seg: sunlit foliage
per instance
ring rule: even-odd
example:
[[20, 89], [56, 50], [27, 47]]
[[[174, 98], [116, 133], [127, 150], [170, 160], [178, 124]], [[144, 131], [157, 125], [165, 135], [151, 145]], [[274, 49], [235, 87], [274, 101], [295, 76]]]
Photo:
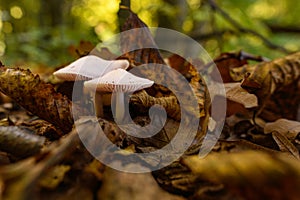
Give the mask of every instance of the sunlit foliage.
[[[80, 40], [87, 40], [95, 44], [109, 38], [119, 32], [118, 16], [117, 16], [120, 0], [113, 0], [109, 1], [103, 0], [52, 0], [48, 2], [40, 0], [1, 0], [0, 5], [0, 60], [9, 65], [21, 64], [30, 62], [50, 66], [56, 66], [74, 59], [68, 53], [68, 46], [78, 44]], [[207, 0], [131, 0], [131, 9], [149, 26], [170, 28], [187, 34], [198, 40], [213, 57], [224, 51], [236, 51], [242, 49], [251, 53], [263, 55], [272, 58], [278, 57], [284, 54], [266, 46], [263, 41], [254, 35], [241, 33], [221, 15], [210, 7]], [[273, 43], [290, 51], [299, 51], [300, 47], [299, 25], [300, 21], [298, 14], [300, 10], [300, 4], [292, 0], [283, 1], [279, 0], [215, 0], [218, 6], [229, 14], [231, 18], [247, 29], [251, 29], [261, 34]]]

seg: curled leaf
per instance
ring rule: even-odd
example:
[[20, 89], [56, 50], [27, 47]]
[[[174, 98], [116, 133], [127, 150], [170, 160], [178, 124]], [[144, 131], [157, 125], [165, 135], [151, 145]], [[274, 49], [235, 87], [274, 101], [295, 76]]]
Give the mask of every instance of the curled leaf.
[[287, 137], [276, 131], [274, 131], [273, 133], [272, 131], [272, 136], [275, 141], [280, 149], [281, 151], [290, 153], [290, 154], [294, 156], [295, 158], [300, 159], [299, 151], [291, 141], [289, 141]]
[[207, 116], [208, 118], [209, 114], [208, 111], [210, 104], [210, 98], [213, 98], [208, 94], [208, 90], [206, 85], [203, 80], [200, 76], [198, 72], [194, 66], [190, 65], [189, 68], [189, 72], [191, 75], [191, 79], [190, 84], [194, 93], [197, 98], [197, 101], [199, 106], [201, 110], [200, 115], [200, 117]]
[[258, 106], [257, 98], [255, 95], [251, 94], [250, 95], [247, 91], [240, 87], [240, 83], [226, 83], [225, 86], [226, 94], [226, 98], [230, 100], [241, 104], [246, 108], [250, 108]]
[[[255, 66], [255, 70], [250, 75], [246, 77], [242, 85], [244, 88], [251, 89], [255, 90], [261, 88], [266, 90], [267, 88], [271, 93], [277, 88], [286, 85], [288, 85], [293, 82], [298, 80], [300, 73], [300, 52], [289, 55], [283, 58], [276, 59], [270, 62], [264, 62], [260, 63]], [[269, 80], [270, 82], [266, 81]]]
[[[247, 60], [263, 61], [267, 59], [260, 56], [253, 55], [243, 51], [239, 51], [237, 52], [222, 53], [221, 55], [214, 59], [214, 63], [216, 64], [217, 68], [213, 70], [218, 70], [221, 76], [224, 83], [226, 83], [233, 82], [239, 74], [237, 73], [232, 74], [232, 70], [238, 69], [240, 68], [243, 70], [246, 68], [242, 67], [242, 69], [241, 66], [248, 64]], [[243, 77], [244, 73], [243, 72], [240, 81]]]
[[288, 139], [293, 140], [295, 139], [300, 132], [300, 122], [291, 120], [283, 119], [279, 119], [274, 122], [270, 122], [265, 124], [264, 129], [264, 133], [270, 133], [275, 131], [283, 135], [286, 135]]
[[180, 120], [181, 113], [180, 112], [180, 105], [179, 105], [175, 96], [164, 97], [156, 98], [151, 96], [144, 90], [132, 95], [130, 99], [131, 103], [135, 104], [139, 104], [145, 107], [145, 108], [149, 108], [154, 105], [157, 104], [163, 107], [166, 111], [168, 115], [169, 116], [174, 119], [179, 120]]
[[[249, 92], [257, 95], [260, 107], [260, 112], [265, 106], [267, 101], [275, 91], [277, 91], [285, 86], [289, 86], [289, 85], [293, 84], [297, 86], [299, 81], [300, 73], [300, 52], [289, 55], [283, 58], [276, 59], [270, 62], [263, 62], [256, 65], [254, 70], [250, 73], [246, 74], [241, 86]], [[299, 98], [298, 91], [291, 91]]]
[[232, 68], [229, 73], [230, 73], [230, 77], [231, 77], [233, 81], [238, 82], [244, 79], [245, 75], [245, 74], [252, 73], [256, 67], [256, 65], [245, 65], [240, 67], [234, 68]]
[[245, 79], [242, 84], [244, 88], [254, 92], [260, 89], [265, 90], [264, 92], [273, 93], [275, 89], [283, 86], [288, 85], [295, 81], [297, 81], [300, 75], [300, 52], [287, 56], [283, 58], [276, 59], [273, 61], [260, 63], [256, 65], [254, 71], [249, 75]]

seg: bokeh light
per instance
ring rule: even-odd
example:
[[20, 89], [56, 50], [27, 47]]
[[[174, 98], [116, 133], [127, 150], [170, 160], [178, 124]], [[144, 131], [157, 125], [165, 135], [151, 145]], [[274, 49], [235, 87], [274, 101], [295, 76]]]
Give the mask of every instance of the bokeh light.
[[10, 8], [10, 14], [13, 18], [17, 19], [21, 19], [23, 16], [23, 12], [21, 8], [22, 7], [16, 6], [14, 6]]

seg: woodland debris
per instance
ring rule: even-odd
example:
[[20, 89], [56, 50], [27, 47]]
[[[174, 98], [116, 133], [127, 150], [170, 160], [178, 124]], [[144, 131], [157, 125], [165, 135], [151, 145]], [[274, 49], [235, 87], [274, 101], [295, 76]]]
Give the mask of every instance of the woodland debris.
[[[67, 137], [55, 142], [42, 151], [38, 156], [28, 158], [7, 166], [2, 166], [0, 169], [1, 179], [5, 184], [5, 189], [4, 193], [5, 199], [16, 199], [23, 200], [32, 198], [34, 195], [34, 191], [40, 178], [47, 172], [49, 168], [59, 163], [67, 155], [73, 151], [80, 142], [80, 140], [75, 129], [69, 133]], [[80, 130], [83, 128], [88, 130], [86, 126], [84, 125], [80, 127], [76, 127]]]
[[250, 95], [247, 91], [240, 87], [240, 83], [228, 83], [224, 84], [226, 92], [226, 98], [230, 100], [241, 104], [246, 108], [252, 108], [258, 106], [257, 98], [255, 95], [251, 94]]
[[274, 131], [273, 133], [272, 131], [272, 136], [275, 141], [282, 152], [287, 152], [291, 154], [293, 156], [298, 159], [300, 159], [299, 151], [294, 144], [290, 141], [289, 140], [286, 136], [276, 131]]
[[[263, 110], [266, 105], [267, 100], [269, 100], [272, 94], [285, 86], [288, 86], [292, 84], [296, 85], [298, 88], [298, 84], [300, 75], [300, 52], [295, 53], [282, 58], [279, 58], [269, 62], [263, 62], [256, 65], [254, 70], [250, 73], [247, 73], [241, 85], [241, 87], [245, 89], [250, 93], [254, 94], [258, 97], [259, 109], [258, 113]], [[293, 92], [297, 95], [296, 98], [298, 99], [300, 98], [297, 94], [297, 89]]]
[[98, 192], [98, 199], [123, 200], [131, 199], [132, 200], [141, 200], [139, 199], [148, 200], [158, 199], [171, 200], [184, 200], [185, 198], [171, 194], [161, 189], [154, 180], [149, 173], [137, 174], [120, 172], [111, 168], [107, 168], [104, 173], [103, 184], [101, 188]]
[[264, 133], [271, 133], [275, 131], [283, 135], [287, 135], [286, 136], [289, 140], [293, 140], [299, 135], [300, 131], [300, 122], [286, 119], [279, 119], [274, 122], [270, 122], [265, 124], [264, 129]]
[[248, 199], [297, 199], [300, 194], [300, 173], [299, 160], [279, 154], [275, 155], [271, 155], [266, 153], [250, 151], [245, 151], [245, 152], [225, 154], [225, 153], [212, 154], [201, 160], [197, 155], [187, 157], [182, 159], [182, 164], [188, 167], [196, 177], [207, 178], [205, 179], [218, 183], [222, 183], [233, 194], [238, 197], [242, 197]]
[[20, 127], [14, 126], [0, 126], [0, 150], [3, 151], [7, 152], [15, 156], [20, 157], [26, 157], [34, 155], [40, 152], [40, 151], [44, 144], [45, 140], [45, 138], [40, 136], [36, 136], [34, 132], [27, 129], [21, 129]]
[[84, 115], [85, 111], [77, 105], [72, 103], [67, 97], [55, 91], [52, 85], [44, 83], [39, 77], [38, 75], [33, 75], [30, 70], [26, 70], [18, 68], [12, 68], [0, 67], [0, 91], [7, 95], [14, 100], [20, 105], [32, 113], [49, 122], [59, 127], [65, 133], [69, 132], [72, 128], [74, 122], [72, 117], [75, 116]]

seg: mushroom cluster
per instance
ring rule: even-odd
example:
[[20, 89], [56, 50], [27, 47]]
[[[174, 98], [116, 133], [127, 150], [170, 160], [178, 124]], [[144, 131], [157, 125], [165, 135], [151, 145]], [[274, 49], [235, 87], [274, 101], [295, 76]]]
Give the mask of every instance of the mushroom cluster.
[[99, 57], [93, 55], [89, 55], [81, 58], [73, 62], [67, 66], [55, 72], [54, 71], [54, 75], [60, 79], [67, 81], [71, 81], [84, 80], [84, 89], [87, 91], [95, 92], [94, 104], [97, 117], [103, 117], [103, 104], [102, 102], [104, 93], [116, 93], [114, 101], [115, 111], [115, 120], [119, 122], [125, 117], [124, 93], [134, 92], [151, 86], [155, 83], [153, 81], [143, 78], [138, 77], [126, 71], [129, 66], [129, 62], [126, 60], [105, 60]]

